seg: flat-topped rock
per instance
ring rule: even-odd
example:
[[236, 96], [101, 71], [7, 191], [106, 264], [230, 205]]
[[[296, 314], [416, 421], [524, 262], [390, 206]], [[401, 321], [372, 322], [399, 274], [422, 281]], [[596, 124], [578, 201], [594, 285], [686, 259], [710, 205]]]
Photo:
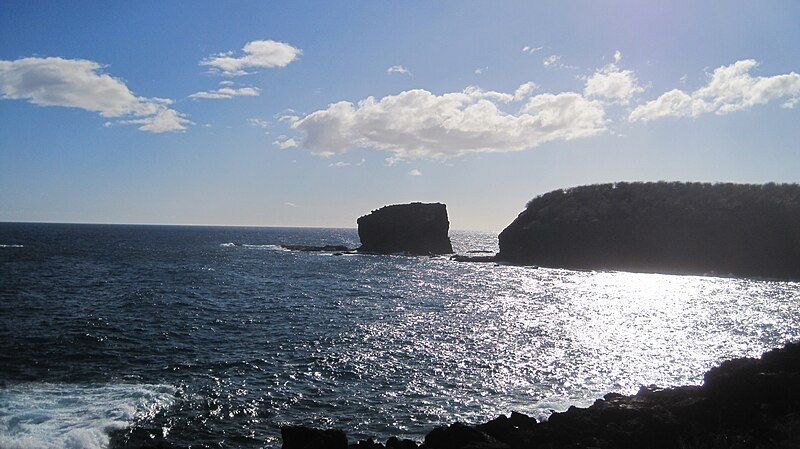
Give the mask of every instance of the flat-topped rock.
[[358, 219], [358, 231], [361, 242], [360, 252], [387, 254], [392, 253], [406, 253], [420, 255], [449, 254], [453, 252], [451, 243], [448, 236], [449, 224], [446, 206], [440, 203], [416, 203], [385, 206], [373, 212]]

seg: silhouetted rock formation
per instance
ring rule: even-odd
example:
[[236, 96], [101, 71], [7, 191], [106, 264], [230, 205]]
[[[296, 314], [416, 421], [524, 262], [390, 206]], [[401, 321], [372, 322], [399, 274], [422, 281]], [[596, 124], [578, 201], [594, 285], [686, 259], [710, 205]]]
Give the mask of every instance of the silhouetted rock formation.
[[328, 245], [318, 246], [306, 245], [286, 244], [282, 244], [281, 247], [286, 249], [298, 251], [311, 252], [333, 252], [340, 253], [345, 252], [354, 251], [354, 249], [343, 245]]
[[484, 255], [480, 256], [468, 255], [461, 255], [457, 254], [450, 257], [450, 259], [459, 262], [496, 262], [496, 255]]
[[654, 183], [624, 183], [593, 185], [554, 191], [533, 199], [526, 208], [500, 235], [498, 261], [554, 267], [658, 272], [757, 276], [775, 278], [800, 278], [800, 186], [793, 184], [762, 184]]
[[[744, 358], [727, 361], [707, 372], [702, 386], [688, 386], [666, 389], [643, 387], [636, 395], [626, 396], [611, 392], [587, 408], [571, 407], [563, 413], [554, 413], [547, 421], [539, 423], [534, 419], [519, 413], [499, 417], [484, 424], [470, 426], [459, 423], [435, 429], [428, 434], [420, 447], [431, 449], [520, 449], [536, 448], [663, 449], [800, 448], [800, 343], [789, 343], [784, 348], [768, 351], [760, 359]], [[350, 444], [349, 448], [372, 449], [386, 448], [409, 449], [419, 446], [414, 442], [393, 438], [384, 446], [371, 440]], [[287, 440], [284, 431], [284, 449], [314, 449], [341, 448], [341, 437], [321, 445], [295, 444], [298, 439]], [[323, 431], [306, 429], [311, 435]]]
[[298, 426], [286, 426], [281, 428], [281, 435], [283, 441], [282, 448], [303, 449], [347, 449], [347, 439], [345, 433], [339, 430], [321, 430]]
[[358, 219], [358, 232], [362, 245], [358, 250], [364, 252], [385, 254], [403, 252], [420, 255], [435, 254], [448, 254], [453, 252], [448, 235], [449, 223], [445, 204], [437, 203], [416, 203], [386, 206]]

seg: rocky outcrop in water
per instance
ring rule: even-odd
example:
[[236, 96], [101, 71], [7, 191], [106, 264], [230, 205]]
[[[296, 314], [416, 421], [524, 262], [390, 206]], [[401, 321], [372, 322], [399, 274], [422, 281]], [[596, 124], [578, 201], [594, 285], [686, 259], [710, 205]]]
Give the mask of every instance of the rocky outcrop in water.
[[[563, 413], [555, 413], [544, 423], [522, 414], [503, 415], [486, 423], [473, 426], [458, 423], [434, 429], [426, 435], [421, 445], [409, 440], [390, 439], [385, 445], [369, 440], [349, 444], [350, 449], [409, 449], [418, 447], [432, 449], [569, 449], [585, 448], [608, 449], [787, 449], [800, 447], [800, 343], [791, 343], [782, 348], [769, 351], [759, 359], [743, 358], [727, 361], [707, 372], [702, 386], [688, 386], [665, 389], [645, 386], [634, 396], [609, 393], [587, 408], [571, 407]], [[316, 439], [314, 444], [305, 443], [311, 439], [284, 439], [283, 449], [342, 449], [343, 433], [334, 439]], [[313, 436], [322, 431], [300, 427]]]
[[315, 246], [311, 245], [289, 244], [281, 244], [280, 246], [285, 249], [296, 251], [311, 252], [335, 252], [337, 253], [354, 251], [354, 249], [343, 245], [329, 245]]
[[407, 204], [385, 206], [373, 212], [358, 219], [358, 231], [361, 242], [360, 252], [387, 254], [403, 252], [418, 255], [449, 254], [453, 252], [450, 240], [448, 236], [449, 224], [446, 206], [440, 203], [411, 203]]
[[795, 184], [767, 184], [763, 185], [660, 182], [656, 183], [622, 183], [585, 186], [551, 192], [533, 199], [526, 208], [500, 235], [498, 260], [510, 263], [581, 269], [604, 269], [651, 272], [731, 275], [800, 279], [800, 186]]

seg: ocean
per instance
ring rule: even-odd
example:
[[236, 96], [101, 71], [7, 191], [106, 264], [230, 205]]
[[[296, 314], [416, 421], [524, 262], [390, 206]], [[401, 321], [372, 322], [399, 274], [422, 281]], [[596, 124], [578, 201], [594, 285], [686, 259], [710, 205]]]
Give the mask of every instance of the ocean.
[[[355, 229], [36, 224], [0, 223], [0, 448], [135, 448], [139, 447], [246, 448], [280, 447], [280, 425], [293, 424], [341, 428], [354, 438], [399, 436], [418, 440], [432, 427], [456, 421], [477, 423], [514, 410], [541, 418], [572, 405], [587, 405], [607, 392], [633, 393], [642, 385], [701, 384], [704, 371], [726, 358], [752, 356], [800, 337], [800, 283], [748, 279], [552, 269], [450, 261], [448, 257], [417, 257], [294, 252], [281, 249], [280, 244], [359, 244]], [[455, 251], [497, 250], [496, 233], [450, 231]]]

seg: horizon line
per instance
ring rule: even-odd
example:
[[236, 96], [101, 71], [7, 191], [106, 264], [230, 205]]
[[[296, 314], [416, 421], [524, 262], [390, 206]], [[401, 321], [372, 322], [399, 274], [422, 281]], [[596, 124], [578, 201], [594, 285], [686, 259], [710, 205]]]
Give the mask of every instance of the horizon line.
[[[208, 224], [186, 223], [144, 223], [100, 222], [70, 222], [48, 221], [12, 221], [0, 219], [0, 224], [51, 224], [74, 225], [97, 225], [120, 226], [174, 226], [197, 227], [229, 227], [233, 228], [237, 227], [242, 228], [289, 228], [312, 229], [336, 229], [357, 230], [357, 227], [325, 226], [312, 226], [296, 225], [292, 226], [282, 225], [257, 225], [235, 224]], [[462, 229], [450, 228], [449, 231], [471, 231], [476, 232], [499, 233], [501, 230], [473, 229]]]

